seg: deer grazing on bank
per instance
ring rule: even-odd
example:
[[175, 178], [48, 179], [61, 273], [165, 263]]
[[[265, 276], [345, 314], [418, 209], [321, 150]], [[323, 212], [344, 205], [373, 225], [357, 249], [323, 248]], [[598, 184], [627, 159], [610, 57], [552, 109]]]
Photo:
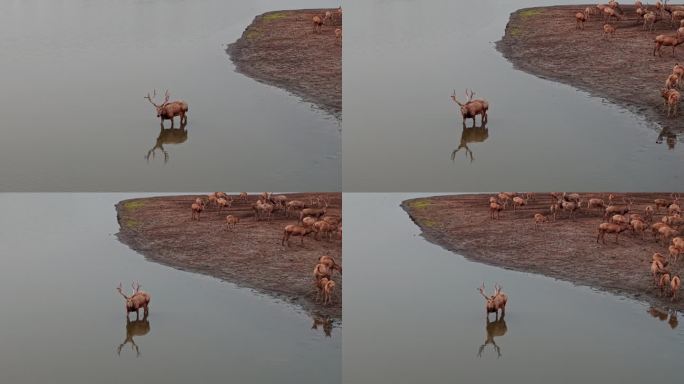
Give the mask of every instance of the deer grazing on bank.
[[670, 288], [673, 302], [677, 299], [677, 295], [679, 290], [681, 286], [681, 280], [679, 276], [678, 275], [674, 275], [670, 281]]
[[481, 118], [481, 125], [486, 125], [488, 116], [487, 116], [489, 105], [487, 101], [480, 99], [473, 100], [474, 92], [471, 90], [466, 90], [467, 101], [463, 104], [457, 100], [455, 90], [454, 90], [451, 98], [460, 108], [463, 119], [463, 126], [465, 126], [467, 119], [472, 119], [474, 127], [476, 123], [476, 118], [479, 114]]
[[290, 224], [292, 225], [287, 225], [284, 229], [281, 245], [285, 245], [286, 241], [288, 246], [290, 246], [290, 236], [299, 236], [301, 239], [299, 244], [303, 244], [304, 238], [314, 231], [313, 228], [309, 227], [299, 226], [301, 225]]
[[200, 198], [198, 202], [197, 199], [191, 206], [192, 212], [191, 216], [191, 220], [195, 220], [199, 221], [201, 212], [205, 209], [205, 204]]
[[604, 243], [602, 244], [606, 244], [605, 237], [606, 234], [610, 234], [614, 233], [616, 237], [615, 236], [615, 241], [617, 245], [618, 239], [619, 234], [629, 229], [629, 226], [622, 225], [610, 223], [601, 223], [598, 228], [598, 234], [596, 242], [598, 243], [600, 239]]
[[331, 271], [336, 270], [338, 271], [341, 276], [342, 273], [342, 269], [341, 265], [337, 264], [334, 258], [330, 256], [326, 255], [322, 255], [324, 256], [319, 257], [318, 262], [328, 267]]
[[150, 294], [144, 291], [141, 291], [140, 288], [141, 287], [139, 283], [131, 283], [134, 291], [132, 295], [128, 296], [123, 292], [121, 282], [116, 290], [126, 299], [125, 306], [127, 319], [129, 313], [134, 312], [136, 313], [136, 320], [139, 316], [139, 309], [143, 309], [145, 319], [148, 315], [149, 311]]
[[672, 89], [677, 88], [679, 87], [680, 79], [678, 75], [673, 73], [668, 76], [665, 82], [665, 89], [668, 90]]
[[575, 15], [576, 23], [575, 29], [578, 29], [583, 30], [584, 28], [584, 24], [587, 20], [587, 16], [585, 13], [581, 12], [577, 12]]
[[321, 296], [323, 297], [323, 304], [328, 305], [332, 304], [332, 299], [334, 291], [336, 285], [334, 281], [324, 277], [316, 282], [316, 285], [318, 289], [317, 296], [316, 300], [318, 301]]
[[497, 321], [499, 317], [499, 312], [500, 310], [502, 319], [505, 315], [505, 309], [507, 302], [507, 295], [502, 292], [502, 288], [499, 284], [495, 284], [495, 292], [491, 296], [487, 296], [485, 292], [485, 287], [483, 282], [481, 287], [477, 288], [477, 289], [486, 300], [485, 306], [486, 312], [486, 318], [489, 319], [489, 313], [495, 313]]
[[239, 217], [233, 215], [230, 215], [226, 216], [226, 228], [229, 230], [234, 230], [237, 224], [239, 223], [240, 219]]
[[327, 203], [326, 206], [322, 208], [305, 208], [301, 210], [299, 217], [300, 222], [306, 217], [308, 216], [313, 217], [317, 219], [325, 215], [327, 211]]
[[607, 23], [603, 25], [603, 35], [604, 39], [608, 39], [610, 37], [614, 37], [614, 36], [616, 29], [613, 25]]
[[664, 89], [660, 91], [664, 101], [664, 107], [667, 108], [667, 117], [676, 117], [678, 112], [678, 105], [681, 97], [679, 92], [674, 89]]
[[166, 90], [164, 100], [161, 104], [158, 104], [153, 101], [153, 98], [156, 97], [156, 88], [152, 97], [148, 92], [146, 99], [155, 106], [157, 115], [160, 119], [163, 128], [164, 120], [171, 120], [171, 129], [174, 125], [174, 117], [179, 116], [180, 118], [180, 123], [183, 125], [187, 123], [188, 104], [184, 101], [181, 100], [169, 102], [170, 94], [168, 90]]
[[545, 223], [549, 221], [548, 220], [547, 217], [541, 214], [538, 213], [534, 215], [534, 216], [535, 229], [537, 230], [541, 224], [542, 226], [544, 222]]
[[322, 32], [322, 28], [324, 21], [320, 16], [316, 15], [312, 17], [313, 29], [313, 33], [320, 33]]
[[659, 57], [662, 57], [661, 47], [666, 46], [672, 46], [672, 57], [675, 57], [675, 48], [680, 44], [684, 43], [684, 37], [677, 35], [671, 36], [673, 35], [665, 35], [663, 34], [656, 36], [655, 41], [654, 39], [655, 44], [653, 52], [653, 56], [655, 56], [657, 51]]
[[498, 219], [500, 218], [500, 212], [504, 209], [504, 205], [495, 202], [491, 202], [489, 206], [490, 212], [490, 219], [494, 220], [495, 218]]

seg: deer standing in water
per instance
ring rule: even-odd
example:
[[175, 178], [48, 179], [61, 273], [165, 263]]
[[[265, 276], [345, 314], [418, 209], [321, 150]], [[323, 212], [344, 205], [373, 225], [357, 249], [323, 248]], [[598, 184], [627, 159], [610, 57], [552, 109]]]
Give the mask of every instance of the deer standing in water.
[[188, 105], [185, 101], [179, 100], [169, 102], [170, 94], [166, 89], [164, 101], [160, 104], [155, 103], [153, 99], [156, 95], [156, 89], [155, 89], [152, 97], [149, 92], [145, 98], [149, 100], [149, 102], [155, 106], [157, 113], [157, 115], [160, 119], [162, 127], [163, 127], [164, 120], [171, 120], [171, 129], [174, 125], [174, 117], [179, 116], [181, 124], [187, 124], [187, 119]]
[[127, 313], [127, 319], [129, 313], [134, 312], [136, 313], [136, 319], [140, 318], [139, 317], [139, 309], [143, 308], [144, 312], [144, 316], [147, 317], [149, 309], [150, 296], [149, 293], [140, 290], [140, 283], [133, 283], [132, 285], [134, 292], [131, 296], [127, 296], [124, 292], [123, 294], [121, 282], [117, 288], [117, 291], [124, 297], [126, 301], [125, 305]]
[[150, 325], [146, 315], [141, 319], [131, 321], [127, 316], [126, 329], [126, 337], [123, 343], [121, 343], [117, 349], [117, 354], [120, 355], [122, 349], [126, 344], [130, 343], [132, 348], [136, 353], [137, 357], [141, 356], [140, 355], [140, 351], [138, 346], [135, 342], [133, 338], [139, 336], [143, 336], [150, 332]]
[[499, 284], [495, 284], [495, 291], [493, 295], [489, 296], [486, 296], [484, 283], [482, 283], [482, 286], [476, 289], [482, 294], [486, 301], [486, 315], [489, 320], [489, 313], [495, 313], [497, 321], [499, 317], [499, 309], [501, 312], [501, 318], [505, 317], [505, 307], [507, 303], [507, 295], [502, 292], [502, 288]]
[[507, 326], [503, 316], [501, 318], [494, 321], [490, 321], [488, 317], [486, 323], [486, 333], [487, 333], [485, 342], [479, 348], [477, 356], [481, 357], [483, 352], [485, 348], [488, 344], [492, 344], [495, 349], [497, 353], [498, 357], [501, 357], [501, 350], [493, 338], [503, 336], [507, 333]]
[[481, 117], [481, 124], [484, 126], [487, 122], [487, 116], [489, 105], [487, 101], [480, 99], [473, 100], [474, 92], [471, 90], [466, 90], [467, 101], [464, 103], [459, 102], [456, 98], [455, 89], [451, 96], [452, 100], [459, 106], [463, 119], [463, 125], [465, 128], [466, 119], [473, 119], [473, 127], [476, 123], [475, 119], [479, 114]]

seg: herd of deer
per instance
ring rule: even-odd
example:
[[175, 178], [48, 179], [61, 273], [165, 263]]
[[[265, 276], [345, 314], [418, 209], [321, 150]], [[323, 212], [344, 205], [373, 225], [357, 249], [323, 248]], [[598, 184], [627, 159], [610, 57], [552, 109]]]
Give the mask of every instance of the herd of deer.
[[[328, 23], [331, 25], [342, 25], [342, 7], [338, 7], [335, 11], [326, 11], [323, 16], [317, 15], [313, 16], [312, 20], [313, 24], [313, 33], [322, 33], [322, 28], [324, 24]], [[337, 27], [334, 31], [336, 40], [341, 44], [342, 36], [342, 29]]]
[[[649, 231], [654, 240], [663, 246], [668, 246], [668, 261], [659, 253], [654, 253], [651, 264], [651, 271], [656, 285], [661, 289], [661, 293], [667, 293], [675, 300], [681, 284], [680, 277], [672, 274], [666, 267], [675, 264], [678, 260], [679, 256], [684, 254], [684, 237], [678, 236], [684, 223], [678, 194], [672, 193], [669, 198], [655, 198], [652, 205], [646, 205], [641, 213], [637, 212], [633, 207], [632, 199], [624, 197], [621, 204], [617, 204], [614, 194], [607, 195], [607, 202], [602, 198], [590, 198], [585, 201], [578, 193], [552, 192], [548, 217], [541, 213], [535, 213], [533, 217], [535, 229], [551, 220], [555, 221], [560, 212], [568, 212], [568, 219], [574, 219], [577, 212], [583, 207], [600, 213], [603, 220], [598, 226], [597, 243], [601, 241], [606, 244], [605, 238], [606, 234], [615, 234], [616, 245], [620, 234], [629, 230], [635, 235], [644, 240]], [[520, 194], [509, 192], [502, 192], [489, 198], [490, 219], [499, 219], [501, 212], [511, 204], [515, 210], [526, 205], [528, 201], [536, 199], [535, 194], [530, 193]], [[655, 218], [662, 208], [665, 211], [659, 221]]]
[[[671, 26], [680, 25], [675, 34], [660, 34], [655, 37], [654, 42], [653, 56], [657, 54], [662, 58], [661, 47], [672, 47], [672, 57], [675, 57], [675, 48], [684, 42], [684, 6], [672, 6], [664, 2], [656, 1], [654, 8], [650, 9], [639, 0], [635, 2], [635, 13], [637, 22], [643, 21], [643, 30], [654, 31], [656, 22], [669, 20]], [[587, 7], [584, 11], [575, 13], [576, 29], [584, 30], [584, 23], [588, 21], [590, 15], [604, 16], [603, 34], [605, 38], [614, 35], [616, 27], [610, 23], [611, 18], [619, 21], [626, 17], [622, 8], [617, 1], [610, 1], [606, 4], [598, 4], [594, 7]], [[665, 81], [665, 86], [661, 91], [661, 95], [664, 100], [664, 106], [667, 110], [667, 117], [676, 116], [678, 112], [678, 107], [681, 97], [679, 89], [684, 73], [684, 66], [677, 63]]]

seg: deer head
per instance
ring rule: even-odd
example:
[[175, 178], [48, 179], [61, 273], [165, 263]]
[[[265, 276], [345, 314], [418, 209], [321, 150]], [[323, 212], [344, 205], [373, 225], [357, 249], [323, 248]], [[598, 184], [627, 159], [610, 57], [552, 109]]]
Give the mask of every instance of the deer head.
[[164, 106], [168, 103], [170, 96], [170, 94], [168, 90], [165, 91], [165, 96], [164, 100], [165, 101], [160, 104], [156, 104], [153, 100], [156, 96], [156, 88], [153, 92], [153, 96], [152, 96], [148, 93], [146, 97], [145, 98], [149, 100], [149, 102], [155, 106], [157, 114], [157, 117], [161, 117], [161, 115], [164, 109]]

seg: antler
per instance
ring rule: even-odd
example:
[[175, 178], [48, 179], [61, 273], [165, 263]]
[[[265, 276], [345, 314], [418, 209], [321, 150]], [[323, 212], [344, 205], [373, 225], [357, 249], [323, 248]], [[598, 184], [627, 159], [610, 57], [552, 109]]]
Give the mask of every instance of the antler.
[[165, 95], [164, 102], [163, 101], [162, 106], [168, 103], [168, 102], [170, 98], [170, 94], [168, 90], [165, 91]]
[[146, 97], [145, 98], [149, 100], [149, 102], [153, 104], [155, 107], [159, 107], [161, 105], [156, 105], [158, 104], [154, 103], [153, 98], [157, 97], [156, 96], [156, 89], [154, 89], [153, 92], [153, 96], [150, 96], [149, 92], [148, 92]]
[[140, 289], [141, 286], [140, 286], [139, 282], [135, 281], [137, 282], [132, 282], [132, 288], [133, 288], [135, 293], [138, 293]]
[[502, 286], [497, 283], [495, 285], [495, 295], [497, 295], [501, 292], [502, 288]]
[[477, 290], [481, 293], [484, 298], [488, 300], [489, 298], [485, 293], [484, 291], [485, 287], [484, 282], [483, 282], [481, 287], [477, 288]]
[[468, 102], [472, 101], [472, 99], [475, 93], [471, 90], [470, 89], [466, 89], [466, 95], [468, 98]]
[[124, 294], [122, 290], [122, 284], [120, 283], [117, 288], [116, 288], [119, 293], [126, 299], [128, 300], [130, 298]]
[[460, 106], [462, 106], [462, 105], [456, 98], [456, 93], [454, 88], [452, 96], [451, 97], [455, 103], [456, 103]]

